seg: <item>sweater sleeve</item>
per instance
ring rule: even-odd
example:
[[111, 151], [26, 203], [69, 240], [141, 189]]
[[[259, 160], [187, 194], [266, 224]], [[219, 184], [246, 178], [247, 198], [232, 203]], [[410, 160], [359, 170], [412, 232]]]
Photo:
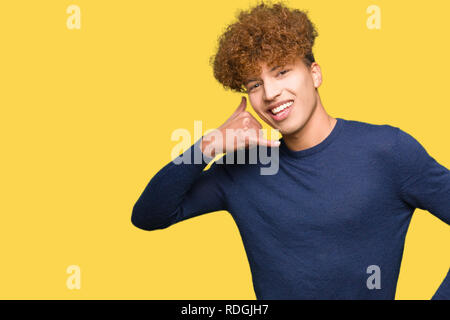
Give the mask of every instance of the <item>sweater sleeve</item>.
[[[396, 144], [395, 154], [397, 158], [397, 176], [400, 186], [400, 194], [403, 200], [413, 207], [428, 211], [444, 222], [450, 225], [450, 171], [431, 157], [420, 143], [408, 133], [399, 129]], [[450, 299], [450, 274], [448, 274], [436, 292], [432, 299]]]
[[133, 225], [141, 229], [148, 230], [164, 229], [178, 222], [206, 213], [227, 209], [223, 187], [221, 184], [223, 180], [223, 166], [213, 163], [207, 171], [202, 170], [214, 159], [202, 154], [200, 148], [201, 138], [188, 149], [176, 158], [167, 164], [151, 179], [135, 204], [132, 211], [131, 221]]

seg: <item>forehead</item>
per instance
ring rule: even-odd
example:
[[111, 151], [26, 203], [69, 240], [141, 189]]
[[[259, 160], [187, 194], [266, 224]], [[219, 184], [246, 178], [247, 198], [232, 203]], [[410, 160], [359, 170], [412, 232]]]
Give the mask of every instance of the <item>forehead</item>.
[[295, 59], [290, 62], [284, 63], [273, 63], [270, 65], [268, 65], [268, 62], [264, 61], [260, 62], [259, 65], [261, 69], [261, 73], [262, 74], [258, 75], [249, 76], [244, 83], [245, 85], [249, 83], [249, 82], [256, 81], [265, 74], [269, 74], [273, 72], [279, 68], [286, 66], [292, 66], [295, 68], [303, 68], [305, 65], [303, 61], [300, 57], [296, 57]]
[[289, 65], [296, 67], [301, 67], [305, 64], [304, 63], [301, 57], [296, 57], [290, 61], [278, 63], [273, 63], [270, 65], [265, 61], [260, 62], [259, 65], [261, 67], [262, 73], [266, 72], [270, 72], [274, 71], [277, 67], [281, 67]]

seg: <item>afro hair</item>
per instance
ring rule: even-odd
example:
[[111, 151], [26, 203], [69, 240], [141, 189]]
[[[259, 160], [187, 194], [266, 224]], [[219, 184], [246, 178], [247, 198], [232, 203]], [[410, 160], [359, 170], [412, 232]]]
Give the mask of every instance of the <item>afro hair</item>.
[[213, 68], [214, 76], [225, 88], [236, 92], [247, 93], [244, 83], [249, 77], [258, 76], [261, 72], [260, 63], [265, 62], [270, 67], [277, 65], [285, 65], [294, 61], [297, 57], [301, 58], [308, 67], [315, 61], [312, 51], [315, 39], [318, 35], [316, 28], [309, 19], [306, 12], [286, 7], [283, 3], [269, 4], [260, 1], [256, 6], [246, 11], [245, 10], [238, 12], [236, 22], [228, 26], [225, 31], [218, 39], [218, 48], [216, 54], [210, 57], [209, 62]]

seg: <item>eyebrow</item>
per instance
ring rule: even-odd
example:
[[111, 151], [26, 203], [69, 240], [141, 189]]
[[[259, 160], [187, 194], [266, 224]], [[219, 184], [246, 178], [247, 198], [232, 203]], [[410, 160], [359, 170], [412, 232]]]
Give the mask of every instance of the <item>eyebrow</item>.
[[[250, 79], [248, 80], [243, 84], [246, 85], [251, 82], [254, 81], [258, 80], [256, 79]], [[278, 68], [280, 68], [280, 66], [276, 66], [274, 67], [269, 71], [272, 72]]]

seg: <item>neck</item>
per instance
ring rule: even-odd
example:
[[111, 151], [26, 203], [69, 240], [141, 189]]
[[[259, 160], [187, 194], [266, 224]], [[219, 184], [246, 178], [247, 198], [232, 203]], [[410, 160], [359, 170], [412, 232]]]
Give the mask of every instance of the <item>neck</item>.
[[322, 104], [319, 96], [318, 96], [316, 105], [312, 114], [302, 127], [294, 133], [287, 135], [283, 135], [283, 140], [288, 148], [293, 151], [299, 151], [313, 147], [323, 141], [331, 132], [336, 124], [337, 120], [327, 114]]

